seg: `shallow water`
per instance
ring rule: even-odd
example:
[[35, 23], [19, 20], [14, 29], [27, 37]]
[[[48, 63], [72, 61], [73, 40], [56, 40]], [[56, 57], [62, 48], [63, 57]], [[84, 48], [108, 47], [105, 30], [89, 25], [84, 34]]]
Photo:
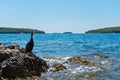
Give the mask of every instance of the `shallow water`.
[[[34, 36], [34, 40], [35, 44], [33, 52], [37, 55], [46, 60], [48, 65], [51, 67], [53, 63], [61, 63], [65, 66], [68, 68], [65, 70], [53, 73], [54, 72], [48, 72], [44, 74], [42, 74], [41, 78], [37, 79], [40, 80], [120, 80], [120, 39], [120, 34], [35, 34]], [[0, 42], [6, 44], [4, 45], [14, 44], [14, 43], [18, 44], [22, 47], [25, 47], [26, 43], [29, 41], [30, 35], [31, 34], [0, 34]], [[105, 68], [105, 70], [101, 69], [98, 67], [85, 66], [77, 64], [69, 63], [66, 62], [67, 59], [73, 56], [82, 56], [94, 61], [98, 63], [96, 64], [101, 67]], [[101, 59], [94, 55], [92, 54], [100, 54], [109, 56], [109, 58], [107, 59]]]

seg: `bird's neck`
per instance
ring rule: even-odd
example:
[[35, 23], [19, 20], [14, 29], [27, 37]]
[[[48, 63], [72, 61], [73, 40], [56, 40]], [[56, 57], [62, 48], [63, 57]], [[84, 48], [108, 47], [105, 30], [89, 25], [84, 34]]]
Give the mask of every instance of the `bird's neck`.
[[32, 36], [29, 42], [34, 43]]
[[31, 38], [33, 38], [33, 34], [31, 32]]
[[30, 42], [31, 41], [33, 41], [33, 34], [31, 34]]

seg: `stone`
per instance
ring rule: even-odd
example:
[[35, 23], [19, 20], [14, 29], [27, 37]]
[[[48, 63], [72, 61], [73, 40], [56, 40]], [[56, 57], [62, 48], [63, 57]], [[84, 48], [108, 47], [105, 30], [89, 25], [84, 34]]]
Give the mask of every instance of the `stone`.
[[59, 63], [55, 63], [57, 64], [54, 64], [52, 69], [49, 70], [52, 72], [56, 72], [61, 70], [65, 70], [66, 68], [66, 67]]
[[39, 57], [34, 56], [30, 57], [32, 56], [27, 56], [23, 57], [25, 56], [19, 57], [20, 56], [16, 57], [12, 57], [8, 59], [2, 63], [2, 76], [5, 78], [14, 78], [18, 77], [23, 78], [27, 76], [28, 77], [36, 76], [40, 76], [42, 72], [46, 72], [48, 67], [45, 61], [39, 58]]
[[4, 51], [6, 47], [2, 44], [0, 46], [0, 52]]
[[20, 46], [16, 44], [13, 44], [9, 46], [8, 45], [9, 49], [20, 49]]
[[108, 56], [96, 53], [93, 53], [95, 54], [91, 54], [99, 58], [110, 58]]
[[1, 46], [3, 44], [1, 43], [0, 43]]
[[25, 49], [24, 48], [20, 48], [20, 46], [16, 44], [15, 44], [8, 46], [0, 45], [0, 64], [1, 62], [0, 67], [0, 78], [10, 79], [23, 78], [35, 76], [39, 76], [40, 78], [41, 74], [41, 73], [46, 72], [49, 67], [48, 66], [46, 62], [42, 59], [38, 57], [33, 53], [32, 52], [28, 54], [25, 53]]
[[77, 63], [81, 65], [86, 65], [95, 66], [95, 63], [92, 61], [82, 57], [75, 56], [70, 58], [66, 61], [70, 62]]
[[[2, 74], [2, 66], [0, 62], [0, 77]], [[1, 76], [0, 79], [1, 80]]]

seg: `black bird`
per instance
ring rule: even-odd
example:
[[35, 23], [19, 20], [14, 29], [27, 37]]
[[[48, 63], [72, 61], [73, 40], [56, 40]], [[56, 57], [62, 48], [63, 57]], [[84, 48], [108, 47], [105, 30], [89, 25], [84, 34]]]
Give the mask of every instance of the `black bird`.
[[32, 52], [34, 45], [33, 36], [34, 32], [32, 32], [31, 35], [30, 41], [28, 42], [25, 49], [26, 53], [31, 52]]

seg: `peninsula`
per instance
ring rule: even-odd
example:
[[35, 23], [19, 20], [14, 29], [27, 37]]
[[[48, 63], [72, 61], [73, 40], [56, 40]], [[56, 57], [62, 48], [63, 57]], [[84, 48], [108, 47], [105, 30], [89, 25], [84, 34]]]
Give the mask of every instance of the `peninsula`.
[[103, 28], [92, 30], [87, 31], [84, 33], [120, 33], [120, 26], [116, 26], [118, 27], [109, 27]]
[[31, 33], [32, 31], [36, 33], [39, 33], [44, 34], [45, 32], [41, 30], [34, 29], [26, 28], [17, 28], [5, 27], [0, 27], [0, 33]]

